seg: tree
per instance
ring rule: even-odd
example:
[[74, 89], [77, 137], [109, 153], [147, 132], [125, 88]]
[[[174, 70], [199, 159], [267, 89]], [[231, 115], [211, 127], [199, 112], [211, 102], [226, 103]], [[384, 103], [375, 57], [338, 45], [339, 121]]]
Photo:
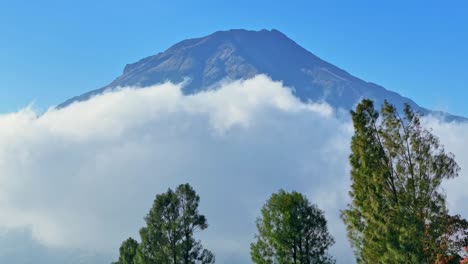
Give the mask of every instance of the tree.
[[348, 236], [355, 251], [357, 263], [436, 263], [443, 259], [457, 259], [468, 234], [466, 221], [458, 216], [449, 216], [445, 203], [445, 197], [440, 188], [442, 181], [458, 176], [459, 169], [452, 154], [446, 153], [438, 139], [421, 125], [419, 115], [412, 111], [409, 105], [405, 105], [402, 118], [394, 106], [385, 101], [379, 114], [374, 108], [372, 100], [363, 100], [351, 114], [354, 127], [354, 134], [352, 138], [350, 159], [352, 184], [350, 194], [352, 202], [342, 213], [342, 217], [347, 227]]
[[273, 194], [261, 210], [261, 217], [257, 219], [257, 225], [258, 233], [256, 236], [256, 242], [251, 244], [251, 256], [254, 263], [263, 264], [315, 264], [334, 263], [333, 259], [327, 254], [328, 248], [335, 242], [327, 230], [327, 223], [322, 211], [308, 201], [304, 195], [296, 192], [288, 193], [282, 190], [277, 193]]
[[137, 253], [137, 249], [139, 245], [137, 241], [130, 237], [131, 238], [129, 238], [123, 242], [119, 250], [120, 254], [119, 259], [117, 263], [120, 264], [135, 264], [134, 259]]
[[137, 263], [143, 263], [147, 264], [158, 263], [186, 264], [199, 263], [206, 264], [215, 262], [214, 255], [209, 251], [203, 248], [200, 241], [196, 241], [193, 236], [196, 231], [203, 230], [208, 227], [206, 217], [198, 213], [198, 207], [200, 198], [189, 184], [178, 185], [176, 192], [170, 189], [165, 193], [156, 196], [153, 206], [145, 219], [147, 225], [140, 230], [141, 242], [136, 259]]

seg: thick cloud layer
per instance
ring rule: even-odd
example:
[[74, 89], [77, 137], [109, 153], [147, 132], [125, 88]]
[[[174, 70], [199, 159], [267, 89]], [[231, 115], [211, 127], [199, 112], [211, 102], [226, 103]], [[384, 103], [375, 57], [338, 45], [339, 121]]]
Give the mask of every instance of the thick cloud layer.
[[[217, 90], [188, 96], [182, 95], [180, 85], [166, 84], [140, 89], [127, 88], [97, 96], [86, 102], [76, 103], [64, 109], [51, 109], [39, 117], [30, 107], [18, 112], [0, 116], [0, 230], [9, 232], [2, 239], [29, 231], [33, 240], [44, 247], [55, 250], [92, 252], [116, 257], [120, 242], [129, 236], [136, 237], [156, 194], [186, 182], [192, 184], [201, 197], [201, 212], [207, 216], [210, 227], [198, 236], [215, 252], [219, 263], [249, 263], [249, 245], [255, 234], [254, 222], [263, 204], [271, 193], [281, 189], [303, 191], [324, 210], [329, 221], [329, 228], [337, 242], [332, 251], [340, 263], [349, 263], [352, 256], [339, 215], [346, 203], [349, 183], [349, 141], [352, 131], [347, 117], [341, 118], [340, 113], [323, 103], [302, 103], [291, 94], [290, 90], [264, 76], [258, 76], [250, 80], [227, 83]], [[466, 162], [467, 154], [460, 141], [468, 142], [468, 126], [428, 120], [447, 147]], [[464, 208], [462, 200], [466, 197], [460, 184], [467, 183], [467, 175], [462, 175], [456, 184], [447, 185], [450, 204], [454, 209]]]
[[424, 125], [429, 128], [431, 128], [433, 133], [438, 136], [446, 151], [453, 153], [458, 164], [462, 168], [459, 177], [445, 182], [443, 186], [447, 197], [448, 206], [452, 213], [460, 214], [466, 218], [468, 218], [468, 207], [467, 203], [468, 199], [468, 194], [467, 190], [468, 184], [468, 123], [446, 122], [441, 122], [440, 120], [429, 117], [424, 120]]

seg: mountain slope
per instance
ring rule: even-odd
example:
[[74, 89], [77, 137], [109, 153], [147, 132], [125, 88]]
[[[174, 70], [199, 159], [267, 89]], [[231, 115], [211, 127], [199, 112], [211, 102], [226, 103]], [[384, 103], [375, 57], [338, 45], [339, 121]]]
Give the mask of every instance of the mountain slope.
[[[375, 84], [366, 82], [323, 60], [306, 50], [282, 33], [276, 30], [249, 31], [245, 30], [230, 30], [228, 31], [219, 31], [204, 37], [185, 40], [174, 45], [164, 52], [143, 59], [137, 62], [126, 66], [122, 75], [107, 86], [70, 99], [58, 107], [63, 107], [77, 101], [83, 101], [106, 90], [121, 86], [135, 86], [142, 87], [160, 83], [167, 81], [180, 82], [188, 77], [188, 82], [184, 89], [184, 93], [190, 94], [205, 90], [216, 88], [216, 84], [223, 80], [247, 79], [259, 74], [266, 74], [274, 80], [279, 81], [292, 88], [295, 95], [304, 101], [313, 100], [323, 100], [335, 107], [350, 109], [362, 98], [371, 98], [379, 104], [387, 100], [398, 106], [408, 103], [414, 108], [424, 114], [431, 112], [419, 106], [411, 100]], [[463, 119], [458, 117], [447, 115], [447, 119]]]

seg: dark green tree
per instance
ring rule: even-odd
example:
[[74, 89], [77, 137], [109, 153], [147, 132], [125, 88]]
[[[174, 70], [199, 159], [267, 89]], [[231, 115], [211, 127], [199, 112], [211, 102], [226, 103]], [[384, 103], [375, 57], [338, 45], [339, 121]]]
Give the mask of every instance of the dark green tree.
[[130, 237], [121, 244], [119, 251], [120, 255], [117, 263], [120, 264], [135, 264], [134, 259], [137, 253], [137, 250], [139, 245], [137, 241]]
[[342, 213], [342, 217], [347, 227], [348, 236], [355, 251], [357, 263], [443, 263], [441, 259], [457, 259], [467, 236], [467, 222], [458, 216], [449, 216], [445, 203], [445, 197], [440, 188], [442, 180], [457, 177], [459, 169], [452, 154], [446, 153], [436, 137], [422, 126], [418, 114], [414, 113], [408, 105], [405, 106], [402, 118], [395, 107], [385, 102], [379, 114], [374, 108], [372, 100], [363, 100], [351, 114], [354, 127], [354, 135], [352, 139], [350, 160], [352, 181], [350, 195], [352, 202]]
[[189, 184], [184, 184], [177, 187], [175, 191], [170, 189], [165, 193], [156, 196], [153, 206], [145, 219], [147, 225], [140, 230], [141, 242], [137, 256], [137, 263], [153, 264], [186, 264], [199, 263], [206, 264], [215, 262], [214, 255], [209, 251], [203, 248], [200, 241], [195, 240], [194, 233], [207, 228], [207, 221], [205, 217], [198, 212], [200, 198]]
[[257, 219], [257, 225], [258, 233], [256, 236], [256, 242], [251, 244], [251, 256], [254, 263], [263, 264], [317, 264], [334, 263], [334, 260], [327, 253], [328, 248], [335, 242], [327, 230], [327, 223], [322, 211], [308, 201], [304, 195], [296, 192], [288, 193], [282, 190], [277, 193], [273, 194], [261, 210], [261, 217]]

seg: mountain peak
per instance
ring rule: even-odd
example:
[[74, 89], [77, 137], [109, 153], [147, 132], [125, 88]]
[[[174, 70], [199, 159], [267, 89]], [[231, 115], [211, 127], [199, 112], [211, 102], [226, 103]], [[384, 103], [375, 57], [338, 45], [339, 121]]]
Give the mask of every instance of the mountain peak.
[[165, 51], [131, 64], [126, 65], [122, 75], [103, 88], [86, 93], [69, 100], [58, 106], [63, 107], [73, 102], [85, 100], [108, 89], [125, 86], [144, 87], [168, 81], [178, 83], [187, 79], [191, 80], [182, 88], [184, 93], [191, 94], [210, 89], [214, 89], [223, 80], [249, 79], [259, 74], [264, 74], [276, 81], [282, 81], [286, 86], [290, 87], [295, 95], [303, 101], [325, 101], [334, 107], [346, 109], [352, 109], [361, 98], [372, 98], [378, 105], [387, 100], [397, 106], [407, 103], [420, 112], [425, 113], [430, 111], [418, 106], [411, 100], [375, 84], [364, 81], [321, 59], [305, 49], [281, 32], [275, 29], [268, 30], [264, 29], [258, 31], [241, 29], [232, 29], [224, 31], [218, 31], [206, 36], [184, 40], [172, 46]]
[[185, 88], [185, 93], [194, 93], [212, 86], [224, 79], [246, 79], [262, 73], [268, 75], [274, 79], [288, 82], [294, 78], [300, 79], [297, 72], [293, 73], [289, 68], [292, 67], [298, 70], [309, 68], [315, 65], [319, 67], [326, 66], [333, 69], [333, 66], [328, 64], [303, 48], [276, 29], [255, 31], [240, 29], [234, 29], [225, 31], [218, 31], [203, 37], [184, 40], [174, 45], [165, 51], [156, 55], [145, 58], [135, 63], [126, 66], [122, 75], [105, 88], [121, 86], [146, 86], [166, 81], [179, 82], [188, 77], [191, 81]]
[[[212, 55], [217, 53], [226, 57], [233, 54], [231, 51], [237, 51], [242, 50], [246, 52], [253, 49], [260, 51], [258, 55], [252, 54], [251, 57], [262, 55], [262, 50], [266, 47], [278, 46], [277, 50], [283, 49], [290, 45], [290, 48], [302, 48], [292, 40], [288, 38], [285, 34], [275, 29], [269, 30], [263, 29], [258, 31], [241, 29], [232, 29], [224, 31], [217, 31], [209, 35], [203, 37], [184, 40], [172, 46], [164, 52], [143, 59], [135, 63], [126, 65], [123, 75], [127, 74], [143, 65], [147, 65], [148, 61], [156, 60], [161, 57], [166, 57], [170, 55], [179, 57], [183, 56], [188, 61], [192, 60], [189, 58], [192, 54], [197, 56], [197, 60], [201, 59], [206, 60]], [[248, 73], [245, 77], [252, 77]], [[211, 58], [212, 62], [216, 58]], [[229, 76], [235, 78], [237, 76]]]
[[217, 31], [205, 37], [215, 36], [232, 37], [252, 37], [261, 35], [265, 36], [269, 35], [270, 36], [284, 37], [287, 38], [287, 36], [278, 30], [276, 29], [270, 29], [272, 30], [265, 29], [257, 30], [235, 29], [231, 29], [227, 30], [223, 30]]

